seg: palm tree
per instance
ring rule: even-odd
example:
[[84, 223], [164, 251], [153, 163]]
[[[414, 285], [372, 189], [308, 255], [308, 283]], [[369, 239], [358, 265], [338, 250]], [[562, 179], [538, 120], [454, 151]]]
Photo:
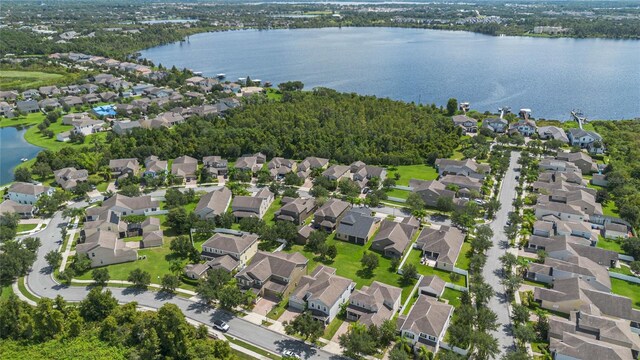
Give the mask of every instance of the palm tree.
[[433, 360], [434, 358], [434, 354], [425, 346], [423, 345], [418, 348], [418, 359], [421, 360]]

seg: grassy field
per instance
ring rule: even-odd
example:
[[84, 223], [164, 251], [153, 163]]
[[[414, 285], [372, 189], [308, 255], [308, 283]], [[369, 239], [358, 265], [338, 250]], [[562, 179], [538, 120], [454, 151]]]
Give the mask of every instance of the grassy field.
[[621, 247], [620, 243], [614, 240], [605, 239], [604, 237], [600, 236], [598, 236], [598, 240], [597, 247], [602, 249], [615, 251], [619, 253], [624, 253], [624, 252]]
[[36, 125], [43, 121], [44, 117], [43, 113], [31, 113], [26, 115], [21, 116], [10, 119], [4, 117], [0, 118], [0, 128], [2, 127], [17, 126], [15, 127], [22, 126], [27, 126]]
[[0, 288], [0, 301], [8, 299], [9, 295], [13, 293], [12, 286], [11, 284], [1, 287]]
[[0, 70], [0, 89], [4, 90], [19, 89], [23, 90], [31, 88], [36, 88], [57, 83], [66, 76], [61, 74], [32, 71], [6, 70]]
[[413, 263], [417, 268], [419, 273], [426, 276], [431, 275], [436, 275], [445, 281], [453, 283], [460, 286], [465, 286], [465, 276], [460, 275], [458, 280], [456, 282], [452, 282], [450, 278], [450, 272], [439, 269], [434, 268], [426, 265], [420, 264], [421, 251], [414, 249], [412, 249], [406, 263]]
[[399, 189], [392, 189], [386, 193], [388, 195], [386, 196], [393, 197], [403, 199], [407, 199], [410, 193], [412, 192], [408, 191]]
[[469, 270], [470, 259], [469, 255], [470, 255], [471, 246], [468, 242], [464, 242], [459, 256], [457, 261], [455, 265], [458, 268], [466, 270]]
[[462, 292], [448, 288], [445, 288], [445, 290], [442, 296], [443, 299], [447, 299], [449, 304], [457, 308], [461, 305], [460, 297], [462, 296]]
[[[360, 260], [365, 252], [370, 246], [371, 242], [365, 245], [359, 245], [334, 239], [334, 233], [327, 238], [327, 245], [336, 244], [338, 254], [334, 260], [326, 260], [321, 263], [336, 268], [338, 275], [351, 279], [355, 282], [358, 289], [365, 285], [370, 285], [374, 280], [402, 288], [402, 299], [406, 299], [410, 292], [414, 284], [404, 285], [400, 282], [401, 278], [396, 272], [391, 270], [391, 260], [373, 252], [378, 255], [379, 265], [370, 275], [362, 270]], [[308, 268], [309, 274], [317, 266], [320, 260], [314, 254], [304, 251], [303, 246], [299, 245], [294, 245], [287, 251], [292, 252], [298, 251], [309, 259]]]
[[613, 293], [627, 297], [631, 299], [634, 308], [640, 309], [640, 284], [636, 284], [624, 281], [619, 279], [611, 278], [612, 290]]
[[32, 230], [36, 228], [37, 224], [18, 224], [16, 231], [19, 232], [27, 231]]
[[329, 325], [325, 327], [325, 331], [322, 337], [327, 340], [331, 340], [344, 321], [344, 320], [338, 316], [333, 319], [333, 320]]
[[[397, 185], [408, 186], [410, 179], [428, 180], [432, 180], [436, 179], [438, 175], [437, 170], [433, 167], [425, 165], [402, 165], [397, 167], [397, 171], [389, 171], [392, 173], [399, 173], [401, 177], [396, 181]], [[390, 174], [390, 178], [394, 176]]]
[[609, 201], [602, 207], [603, 211], [603, 214], [607, 216], [618, 217], [619, 217], [619, 211], [616, 206], [614, 201]]
[[271, 88], [268, 88], [266, 91], [266, 95], [268, 99], [276, 101], [281, 101], [283, 96], [281, 92], [279, 90]]
[[267, 225], [274, 225], [275, 223], [275, 212], [280, 209], [282, 205], [281, 198], [276, 198], [271, 205], [267, 210], [263, 218]]

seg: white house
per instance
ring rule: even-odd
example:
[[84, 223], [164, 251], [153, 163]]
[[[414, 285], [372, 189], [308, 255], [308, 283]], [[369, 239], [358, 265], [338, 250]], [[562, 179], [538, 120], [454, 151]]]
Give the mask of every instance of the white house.
[[40, 197], [44, 194], [48, 195], [52, 195], [54, 190], [53, 188], [29, 183], [17, 182], [12, 184], [8, 191], [9, 200], [16, 202], [14, 203], [23, 204], [34, 205]]

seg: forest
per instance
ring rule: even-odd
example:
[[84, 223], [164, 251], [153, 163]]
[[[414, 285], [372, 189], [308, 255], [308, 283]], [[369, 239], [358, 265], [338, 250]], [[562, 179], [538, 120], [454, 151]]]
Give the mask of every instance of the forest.
[[162, 306], [157, 312], [137, 310], [137, 303], [133, 302], [121, 306], [109, 291], [95, 286], [83, 301], [76, 305], [66, 303], [59, 295], [56, 299], [41, 298], [34, 308], [12, 294], [0, 302], [0, 357], [4, 359], [110, 359], [181, 359], [232, 360], [237, 358], [233, 353], [228, 342], [210, 339], [207, 334], [207, 328], [202, 325], [196, 328], [188, 323], [180, 309], [176, 305], [168, 303]]

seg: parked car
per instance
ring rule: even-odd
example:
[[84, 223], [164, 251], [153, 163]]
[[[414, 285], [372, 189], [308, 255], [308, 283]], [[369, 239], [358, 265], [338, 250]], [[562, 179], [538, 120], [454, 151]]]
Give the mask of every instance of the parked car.
[[227, 323], [222, 320], [216, 319], [215, 321], [214, 319], [213, 326], [214, 328], [224, 332], [228, 331], [230, 327], [229, 326]]
[[284, 350], [282, 353], [283, 357], [299, 359], [301, 359], [300, 355], [295, 352], [291, 350]]

